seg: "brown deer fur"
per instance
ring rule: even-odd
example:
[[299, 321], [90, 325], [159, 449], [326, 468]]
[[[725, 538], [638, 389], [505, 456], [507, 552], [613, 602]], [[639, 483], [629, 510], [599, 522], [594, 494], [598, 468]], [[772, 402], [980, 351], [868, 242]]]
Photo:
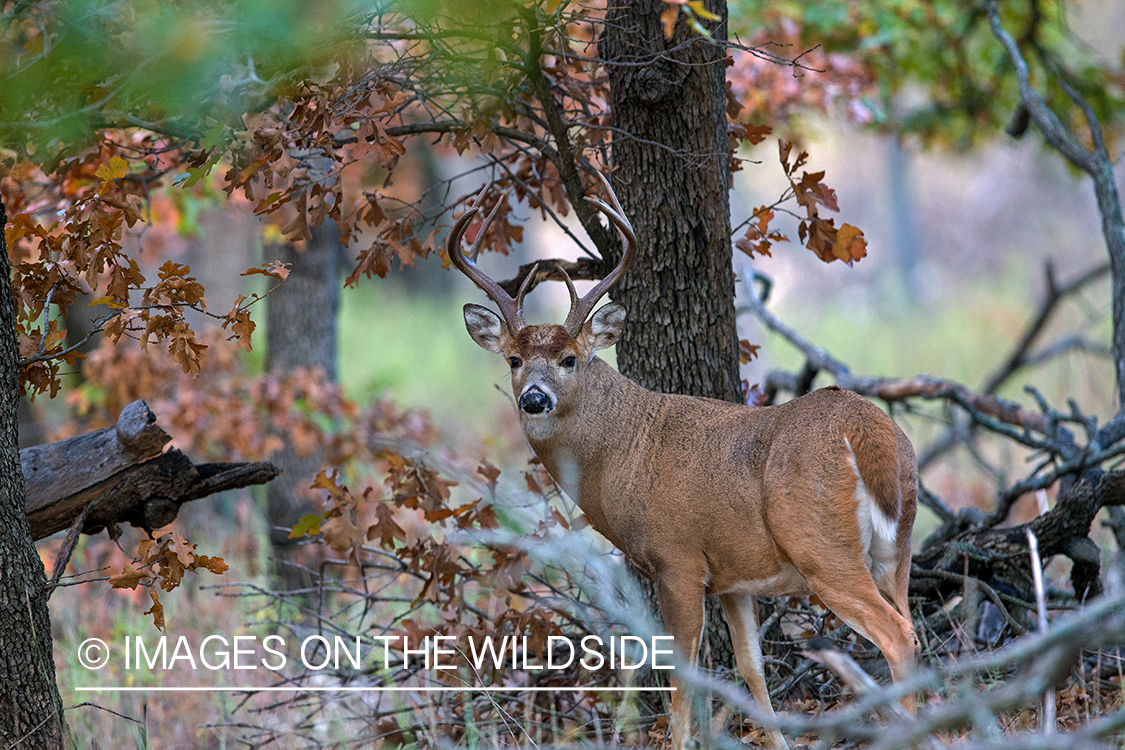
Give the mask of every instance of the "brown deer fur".
[[[831, 386], [779, 406], [756, 408], [710, 399], [655, 393], [641, 388], [592, 355], [617, 341], [625, 311], [614, 302], [572, 326], [522, 324], [521, 296], [499, 300], [504, 320], [484, 307], [465, 305], [468, 332], [480, 346], [504, 356], [512, 367], [512, 384], [525, 436], [545, 467], [599, 531], [654, 582], [664, 623], [686, 663], [695, 664], [704, 623], [704, 595], [719, 595], [731, 632], [738, 667], [757, 703], [772, 716], [757, 632], [756, 596], [815, 595], [841, 619], [880, 648], [898, 681], [913, 667], [917, 644], [907, 603], [911, 531], [916, 512], [917, 476], [913, 447], [898, 426], [875, 405], [854, 393]], [[672, 730], [677, 748], [688, 739], [690, 706], [679, 691], [673, 693]], [[467, 271], [458, 235], [449, 241], [454, 263], [493, 295], [473, 263]], [[631, 229], [620, 211], [594, 201], [630, 240]], [[588, 311], [604, 287], [580, 300]], [[775, 746], [786, 746], [779, 732], [770, 732]], [[572, 324], [579, 302], [572, 288]]]

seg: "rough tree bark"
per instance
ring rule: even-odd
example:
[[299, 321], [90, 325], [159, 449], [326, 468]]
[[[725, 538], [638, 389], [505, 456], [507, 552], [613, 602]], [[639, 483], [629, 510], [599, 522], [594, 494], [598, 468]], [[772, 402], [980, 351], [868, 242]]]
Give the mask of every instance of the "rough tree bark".
[[[608, 61], [614, 136], [612, 143], [614, 189], [635, 228], [639, 244], [638, 257], [611, 295], [629, 311], [617, 351], [618, 370], [643, 386], [659, 392], [687, 394], [740, 402], [729, 203], [730, 182], [725, 91], [725, 47], [697, 35], [680, 20], [671, 39], [666, 39], [660, 17], [667, 6], [663, 0], [638, 0], [610, 5], [600, 46], [601, 56]], [[715, 664], [733, 664], [729, 635], [716, 600], [708, 599], [705, 651]], [[714, 40], [726, 40], [727, 7], [723, 0], [706, 0], [705, 7], [721, 19], [708, 25]]]
[[[313, 238], [302, 251], [286, 243], [269, 249], [278, 260], [291, 264], [288, 279], [267, 299], [267, 370], [283, 374], [297, 368], [321, 367], [332, 382], [337, 376], [337, 345], [336, 322], [340, 296], [338, 231], [334, 222], [327, 222], [313, 232]], [[300, 455], [288, 444], [271, 459], [286, 472], [270, 484], [267, 495], [271, 542], [278, 562], [278, 573], [284, 588], [291, 591], [308, 587], [311, 583], [298, 547], [288, 536], [288, 530], [304, 515], [313, 511], [305, 495], [322, 463], [320, 454]]]
[[[44, 567], [33, 545], [24, 508], [24, 482], [19, 458], [17, 408], [20, 391], [15, 316], [11, 285], [11, 270], [4, 233], [0, 230], [0, 746], [54, 750], [62, 746], [67, 731], [62, 712], [63, 708], [56, 681]], [[6, 210], [0, 199], [0, 229], [6, 228]]]
[[[602, 55], [610, 61], [611, 111], [616, 134], [612, 142], [614, 188], [637, 231], [639, 256], [612, 294], [630, 310], [617, 350], [618, 367], [627, 376], [651, 390], [740, 401], [729, 207], [730, 182], [725, 97], [725, 48], [697, 36], [681, 22], [670, 40], [665, 40], [660, 15], [667, 6], [662, 0], [642, 0], [611, 6], [602, 42]], [[711, 0], [706, 7], [721, 18], [710, 31], [716, 40], [726, 40], [726, 3]]]

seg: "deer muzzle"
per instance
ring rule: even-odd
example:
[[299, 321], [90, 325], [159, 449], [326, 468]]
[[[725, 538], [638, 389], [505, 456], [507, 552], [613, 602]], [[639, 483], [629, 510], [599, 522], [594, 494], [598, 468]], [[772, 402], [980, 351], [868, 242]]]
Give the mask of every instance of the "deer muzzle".
[[553, 404], [551, 398], [542, 390], [537, 386], [533, 385], [525, 390], [519, 399], [518, 404], [521, 410], [528, 414], [536, 415], [553, 410]]

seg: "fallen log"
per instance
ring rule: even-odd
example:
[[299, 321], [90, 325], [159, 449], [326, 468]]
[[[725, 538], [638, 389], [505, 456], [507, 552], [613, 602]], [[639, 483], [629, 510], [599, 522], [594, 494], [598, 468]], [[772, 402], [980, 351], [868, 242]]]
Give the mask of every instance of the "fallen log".
[[1043, 560], [1061, 554], [1072, 559], [1071, 581], [1076, 599], [1084, 601], [1101, 593], [1102, 588], [1099, 576], [1101, 555], [1096, 545], [1089, 537], [1092, 522], [1100, 508], [1125, 505], [1125, 470], [1104, 472], [1092, 470], [1084, 474], [1059, 497], [1054, 508], [1027, 523], [1011, 527], [991, 528], [972, 525], [951, 535], [936, 534], [913, 558], [912, 594], [924, 596], [947, 596], [957, 593], [963, 586], [963, 576], [970, 576], [991, 586], [1003, 594], [1009, 594], [1026, 602], [1033, 602], [1032, 578], [1026, 533], [1028, 528], [1037, 536]]
[[267, 483], [282, 472], [270, 462], [195, 464], [178, 449], [164, 450], [172, 438], [156, 424], [156, 418], [144, 401], [138, 400], [124, 408], [115, 427], [25, 449], [20, 452], [26, 488], [26, 512], [35, 541], [69, 528], [81, 518], [81, 532], [91, 534], [124, 522], [151, 531], [171, 523], [184, 503], [225, 490]]

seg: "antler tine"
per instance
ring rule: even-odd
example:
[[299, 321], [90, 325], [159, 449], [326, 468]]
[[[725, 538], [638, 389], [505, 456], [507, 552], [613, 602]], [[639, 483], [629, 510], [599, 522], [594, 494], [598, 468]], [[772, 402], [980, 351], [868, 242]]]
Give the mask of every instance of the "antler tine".
[[500, 206], [499, 201], [496, 206], [485, 219], [467, 257], [461, 250], [461, 242], [467, 225], [481, 211], [478, 205], [472, 205], [454, 225], [447, 240], [447, 253], [452, 263], [490, 297], [497, 304], [499, 311], [510, 331], [513, 335], [523, 328], [522, 301], [530, 276], [526, 280], [516, 299], [512, 298], [498, 283], [483, 273], [477, 266], [475, 262], [487, 230], [498, 213]]
[[625, 217], [625, 213], [605, 174], [600, 171], [595, 170], [596, 175], [602, 184], [609, 199], [615, 211], [618, 215], [625, 223], [631, 231], [633, 229]]
[[611, 202], [611, 206], [597, 197], [587, 196], [585, 200], [601, 211], [619, 231], [625, 240], [625, 248], [621, 259], [617, 266], [586, 294], [581, 299], [577, 299], [571, 283], [567, 280], [571, 295], [571, 309], [563, 326], [575, 337], [600, 298], [616, 283], [629, 267], [636, 255], [637, 243], [635, 233], [607, 179], [601, 172], [597, 172]]
[[523, 315], [523, 303], [524, 297], [538, 269], [539, 262], [535, 262], [530, 271], [524, 279], [519, 288], [516, 298], [516, 316], [521, 328], [526, 325]]
[[[495, 218], [498, 214], [502, 204], [498, 200], [493, 209], [485, 219], [480, 230], [471, 246], [468, 254], [468, 258], [475, 263], [488, 229]], [[475, 213], [480, 210], [478, 206], [474, 205], [470, 210]]]
[[570, 298], [570, 307], [567, 318], [568, 321], [573, 316], [580, 299], [577, 294], [572, 280], [569, 275], [560, 263], [557, 267], [562, 276], [567, 287]]

